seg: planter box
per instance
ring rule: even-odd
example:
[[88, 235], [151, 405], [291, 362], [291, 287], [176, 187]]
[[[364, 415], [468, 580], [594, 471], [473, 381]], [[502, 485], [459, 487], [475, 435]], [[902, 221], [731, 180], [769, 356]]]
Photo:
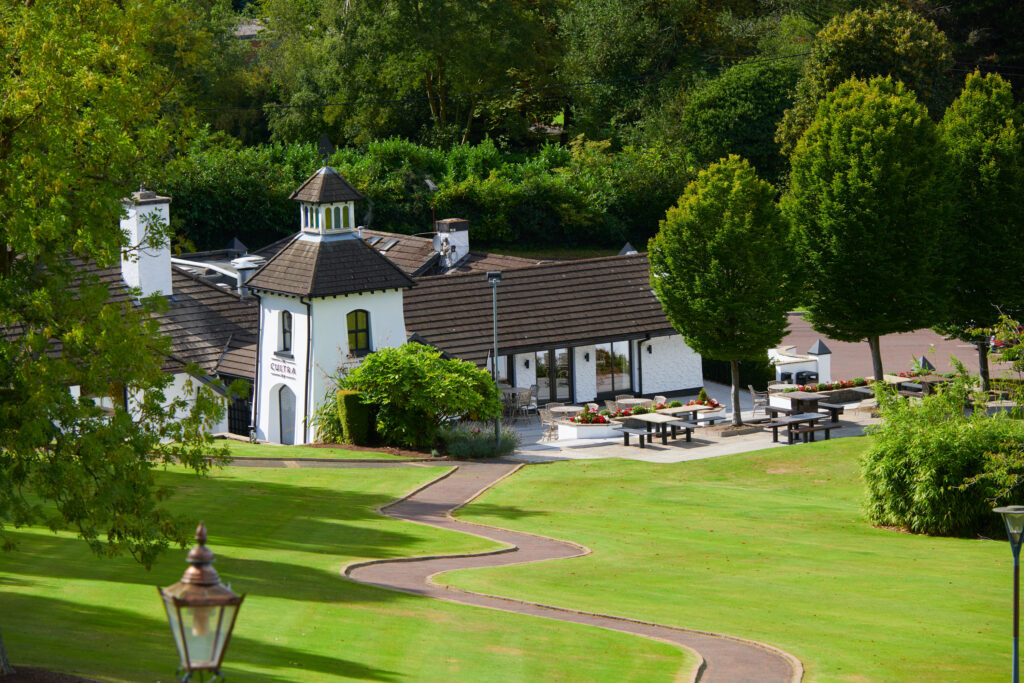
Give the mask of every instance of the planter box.
[[567, 422], [557, 422], [559, 440], [568, 439], [598, 439], [620, 437], [621, 433], [613, 428], [618, 425], [614, 422], [603, 424], [579, 424]]
[[[851, 388], [844, 388], [825, 391], [815, 392], [828, 397], [824, 402], [837, 403], [844, 403], [855, 402], [863, 400], [866, 396]], [[785, 405], [781, 402], [771, 404], [784, 407], [788, 407], [789, 403], [785, 400]], [[803, 392], [773, 392], [772, 396], [777, 393], [785, 393], [790, 394], [794, 393], [799, 394]], [[865, 387], [856, 387], [860, 389]], [[870, 384], [866, 386], [870, 388]]]

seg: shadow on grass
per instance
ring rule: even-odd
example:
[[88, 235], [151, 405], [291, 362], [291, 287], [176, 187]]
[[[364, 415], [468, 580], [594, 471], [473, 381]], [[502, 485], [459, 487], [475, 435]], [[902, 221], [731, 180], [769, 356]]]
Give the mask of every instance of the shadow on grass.
[[[159, 617], [147, 618], [133, 612], [112, 607], [100, 607], [51, 598], [8, 594], [0, 595], [0, 614], [4, 615], [4, 636], [12, 663], [18, 665], [71, 669], [82, 675], [122, 677], [128, 680], [172, 680], [177, 660], [168, 623]], [[398, 674], [341, 657], [328, 657], [272, 643], [270, 636], [259, 640], [239, 635], [237, 626], [225, 657], [224, 673], [228, 679], [262, 682], [294, 681], [295, 677], [285, 674], [242, 672], [231, 665], [238, 664], [270, 668], [294, 669], [372, 681], [395, 681], [401, 678]], [[153, 603], [154, 613], [162, 615], [155, 589]], [[239, 625], [244, 623], [246, 608], [244, 604], [239, 617]]]
[[458, 520], [464, 511], [476, 515], [511, 520], [515, 520], [543, 516], [547, 516], [548, 513], [540, 510], [532, 510], [519, 507], [473, 502], [470, 505], [455, 512], [454, 515]]

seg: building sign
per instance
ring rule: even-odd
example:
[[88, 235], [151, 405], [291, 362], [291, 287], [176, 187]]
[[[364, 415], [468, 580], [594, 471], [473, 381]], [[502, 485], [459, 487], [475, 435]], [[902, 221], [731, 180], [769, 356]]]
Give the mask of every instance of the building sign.
[[275, 358], [269, 363], [270, 373], [274, 376], [286, 379], [294, 379], [298, 376], [294, 361], [280, 358]]

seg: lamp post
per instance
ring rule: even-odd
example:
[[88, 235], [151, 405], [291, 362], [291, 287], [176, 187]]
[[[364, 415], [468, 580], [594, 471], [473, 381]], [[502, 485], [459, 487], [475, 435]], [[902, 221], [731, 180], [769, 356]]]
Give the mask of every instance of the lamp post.
[[220, 583], [218, 573], [211, 567], [215, 554], [205, 546], [207, 535], [205, 525], [201, 522], [196, 531], [197, 546], [188, 553], [187, 560], [190, 565], [183, 574], [181, 581], [164, 589], [159, 588], [179, 656], [180, 665], [177, 671], [178, 680], [182, 683], [193, 682], [192, 675], [197, 672], [213, 672], [211, 681], [224, 680], [220, 668], [244, 595], [240, 597]]
[[1024, 506], [1017, 505], [997, 508], [994, 511], [1002, 515], [1010, 542], [1014, 560], [1013, 583], [1013, 649], [1012, 672], [1012, 683], [1019, 683], [1019, 559], [1022, 543], [1024, 539]]
[[[497, 369], [498, 355], [497, 300], [497, 293], [498, 285], [501, 281], [502, 275], [501, 271], [489, 271], [486, 273], [488, 282], [492, 287], [492, 308], [493, 330], [493, 348], [492, 377], [497, 387], [498, 381], [498, 373]], [[500, 412], [495, 421], [495, 445], [496, 451], [500, 446]]]

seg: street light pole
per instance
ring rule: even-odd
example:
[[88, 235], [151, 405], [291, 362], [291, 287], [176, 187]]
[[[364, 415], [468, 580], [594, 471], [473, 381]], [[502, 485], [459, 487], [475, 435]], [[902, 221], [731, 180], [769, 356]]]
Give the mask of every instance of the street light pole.
[[1019, 683], [1019, 559], [1022, 543], [1024, 539], [1024, 506], [1017, 505], [997, 508], [994, 511], [1002, 515], [1010, 542], [1014, 560], [1013, 581], [1013, 648], [1012, 671], [1012, 683]]
[[[497, 368], [498, 358], [498, 338], [497, 315], [497, 289], [502, 277], [501, 271], [487, 271], [487, 279], [492, 287], [492, 304], [493, 338], [492, 377], [497, 388], [498, 378], [498, 372]], [[495, 445], [496, 451], [500, 446], [500, 412], [495, 421]]]

